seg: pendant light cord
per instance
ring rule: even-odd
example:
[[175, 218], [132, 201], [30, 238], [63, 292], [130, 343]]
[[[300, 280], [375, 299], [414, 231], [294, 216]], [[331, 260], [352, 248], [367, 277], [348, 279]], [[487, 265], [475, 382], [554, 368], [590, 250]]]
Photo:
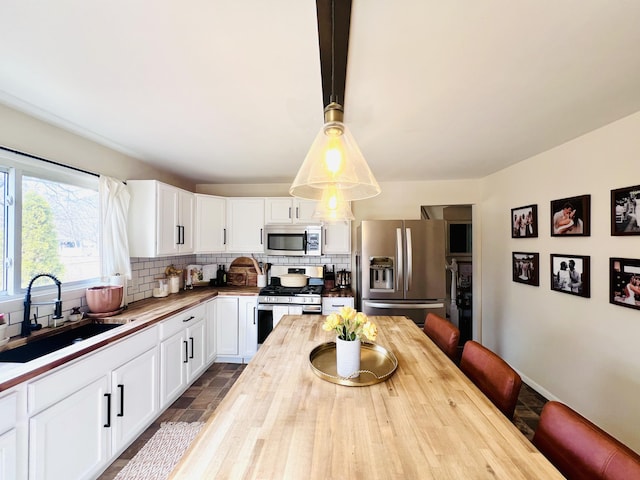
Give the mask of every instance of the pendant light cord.
[[337, 102], [335, 91], [335, 0], [331, 0], [331, 7], [332, 10], [331, 15], [331, 86], [330, 103]]

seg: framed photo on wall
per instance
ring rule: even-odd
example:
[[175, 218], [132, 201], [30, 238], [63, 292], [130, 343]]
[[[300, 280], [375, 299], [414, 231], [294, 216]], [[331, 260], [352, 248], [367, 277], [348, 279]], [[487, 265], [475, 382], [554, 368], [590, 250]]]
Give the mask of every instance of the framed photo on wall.
[[640, 228], [637, 217], [638, 200], [640, 199], [640, 185], [616, 189], [611, 191], [611, 235], [615, 236], [630, 235], [640, 235]]
[[609, 301], [613, 304], [636, 309], [640, 309], [640, 259], [616, 258], [610, 258], [610, 288]]
[[526, 206], [511, 209], [511, 226], [512, 238], [538, 237], [538, 224], [537, 205], [530, 205]]
[[551, 236], [590, 236], [590, 195], [581, 195], [583, 196], [571, 197], [551, 201]]
[[590, 297], [590, 257], [588, 256], [557, 254], [550, 254], [551, 268], [551, 280], [550, 284], [552, 290], [588, 298]]
[[512, 269], [513, 281], [516, 282], [534, 286], [539, 286], [539, 253], [535, 252], [512, 252]]

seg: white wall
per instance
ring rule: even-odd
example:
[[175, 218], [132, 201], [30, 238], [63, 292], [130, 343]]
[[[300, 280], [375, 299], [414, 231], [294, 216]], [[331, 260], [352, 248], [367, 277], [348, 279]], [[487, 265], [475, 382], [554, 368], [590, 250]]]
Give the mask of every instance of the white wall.
[[[640, 112], [483, 179], [482, 209], [482, 308], [483, 342], [521, 372], [526, 381], [548, 397], [563, 401], [636, 450], [640, 452], [640, 355], [637, 350], [640, 337], [640, 311], [609, 304], [609, 256], [640, 258], [640, 237], [611, 237], [610, 232], [610, 190], [639, 184], [640, 136]], [[591, 260], [591, 299], [550, 291], [550, 253], [588, 255]], [[591, 237], [550, 237], [550, 201], [584, 194], [591, 194]], [[511, 255], [513, 251], [540, 252], [540, 287], [535, 287], [513, 282], [511, 276]], [[539, 238], [512, 239], [510, 231], [510, 208], [538, 204]]]
[[139, 160], [116, 151], [49, 124], [0, 104], [0, 145], [19, 151], [42, 157], [46, 159], [99, 174], [107, 175], [121, 180], [134, 179], [156, 179], [192, 191], [196, 188], [194, 183], [161, 170]]

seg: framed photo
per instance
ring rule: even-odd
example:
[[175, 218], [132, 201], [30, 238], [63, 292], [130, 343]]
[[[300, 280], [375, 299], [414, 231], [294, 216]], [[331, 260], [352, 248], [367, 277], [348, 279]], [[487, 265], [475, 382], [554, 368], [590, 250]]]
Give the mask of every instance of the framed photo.
[[609, 297], [610, 303], [636, 309], [640, 309], [640, 259], [616, 258], [610, 258], [610, 293]]
[[550, 254], [551, 266], [551, 280], [550, 284], [552, 290], [588, 298], [590, 297], [590, 256], [556, 254]]
[[538, 224], [537, 205], [531, 205], [527, 206], [519, 207], [511, 209], [511, 226], [512, 238], [538, 237]]
[[512, 261], [513, 281], [539, 287], [539, 253], [523, 252], [512, 252]]
[[640, 235], [640, 229], [637, 218], [637, 201], [640, 197], [640, 185], [616, 189], [611, 191], [611, 235], [615, 236], [622, 235]]
[[581, 196], [565, 198], [551, 201], [551, 236], [590, 236], [590, 195], [583, 195]]

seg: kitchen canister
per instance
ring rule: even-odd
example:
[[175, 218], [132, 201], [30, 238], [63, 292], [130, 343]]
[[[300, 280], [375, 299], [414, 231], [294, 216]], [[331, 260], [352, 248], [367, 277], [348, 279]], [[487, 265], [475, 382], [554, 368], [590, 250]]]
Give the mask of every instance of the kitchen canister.
[[180, 277], [176, 275], [174, 275], [168, 277], [169, 289], [169, 293], [178, 293], [180, 289]]

